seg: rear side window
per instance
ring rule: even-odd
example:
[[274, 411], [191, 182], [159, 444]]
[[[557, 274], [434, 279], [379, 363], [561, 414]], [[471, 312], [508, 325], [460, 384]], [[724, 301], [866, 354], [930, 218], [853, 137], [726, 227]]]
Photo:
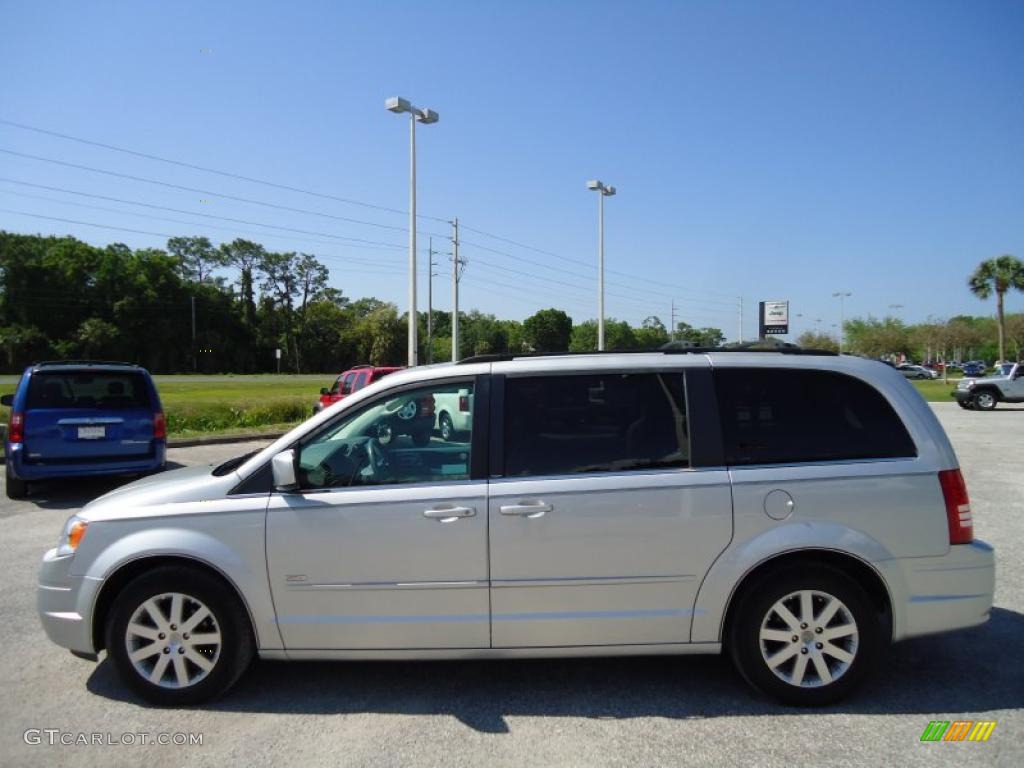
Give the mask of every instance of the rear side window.
[[726, 461], [731, 465], [788, 463], [908, 457], [916, 456], [916, 448], [900, 418], [882, 395], [865, 382], [846, 375], [826, 371], [728, 368], [715, 370], [714, 378], [721, 417]]
[[359, 390], [365, 386], [366, 382], [367, 374], [364, 372], [358, 375], [355, 380], [352, 390], [354, 392]]
[[140, 373], [122, 372], [65, 371], [34, 373], [30, 379], [27, 398], [27, 409], [69, 408], [80, 409], [152, 409], [149, 387], [144, 376]]
[[534, 476], [687, 467], [690, 459], [688, 423], [686, 416], [682, 374], [678, 372], [661, 374], [610, 372], [594, 375], [511, 378], [506, 381], [505, 412], [504, 476]]

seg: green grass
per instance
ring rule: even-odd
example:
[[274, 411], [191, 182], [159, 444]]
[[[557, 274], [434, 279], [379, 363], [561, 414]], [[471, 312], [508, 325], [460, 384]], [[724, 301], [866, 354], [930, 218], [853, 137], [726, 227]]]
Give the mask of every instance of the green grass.
[[955, 379], [951, 377], [948, 383], [943, 382], [942, 378], [930, 381], [926, 380], [924, 381], [912, 380], [913, 384], [927, 401], [932, 402], [955, 402], [950, 393], [956, 388], [959, 377]]
[[[154, 376], [168, 421], [168, 433], [171, 438], [216, 433], [275, 431], [285, 430], [311, 415], [321, 387], [331, 385], [336, 374], [286, 375]], [[18, 377], [0, 376], [0, 392], [12, 391]]]

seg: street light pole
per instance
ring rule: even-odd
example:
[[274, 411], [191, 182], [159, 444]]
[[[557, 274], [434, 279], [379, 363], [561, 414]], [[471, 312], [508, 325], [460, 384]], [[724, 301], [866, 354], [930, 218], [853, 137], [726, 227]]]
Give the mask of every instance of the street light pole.
[[617, 194], [614, 186], [607, 186], [599, 180], [592, 180], [587, 182], [587, 188], [599, 192], [598, 238], [599, 242], [598, 255], [598, 351], [603, 351], [605, 347], [605, 326], [604, 291], [604, 198]]
[[844, 302], [845, 298], [852, 296], [852, 292], [834, 292], [832, 297], [838, 297], [840, 301], [840, 312], [839, 335], [839, 354], [843, 354], [844, 338]]
[[394, 113], [410, 113], [410, 193], [409, 216], [409, 276], [408, 299], [409, 304], [408, 317], [408, 366], [412, 367], [418, 365], [418, 342], [417, 335], [418, 327], [416, 283], [416, 150], [415, 138], [417, 121], [427, 124], [438, 122], [438, 113], [432, 110], [417, 108], [404, 98], [392, 97], [385, 101], [385, 108]]

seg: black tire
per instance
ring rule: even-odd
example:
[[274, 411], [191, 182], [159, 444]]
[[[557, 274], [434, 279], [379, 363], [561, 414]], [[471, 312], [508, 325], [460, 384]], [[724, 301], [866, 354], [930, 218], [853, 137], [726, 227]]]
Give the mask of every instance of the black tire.
[[418, 447], [423, 447], [429, 444], [431, 437], [431, 429], [421, 429], [412, 433], [411, 436], [413, 443]]
[[14, 477], [12, 471], [10, 464], [5, 462], [5, 486], [6, 494], [9, 499], [16, 500], [25, 499], [28, 495], [28, 485], [27, 481]]
[[440, 435], [444, 441], [449, 442], [453, 440], [455, 436], [455, 429], [451, 417], [447, 412], [443, 412], [439, 418], [439, 423]]
[[[743, 677], [755, 688], [787, 704], [802, 706], [821, 706], [844, 698], [863, 682], [876, 662], [883, 644], [882, 624], [863, 588], [844, 573], [823, 565], [812, 565], [776, 572], [742, 595], [731, 622], [727, 641], [730, 654]], [[811, 612], [818, 617], [824, 610], [826, 597], [838, 599], [843, 606], [819, 633], [811, 620], [807, 627], [792, 628], [777, 622], [779, 617], [773, 614], [773, 608], [784, 597], [811, 590], [816, 594]], [[849, 624], [851, 619], [856, 629], [856, 636], [837, 637], [829, 647], [853, 655], [847, 663], [818, 650], [816, 637], [827, 641], [827, 632]], [[798, 642], [766, 640], [762, 651], [761, 631], [763, 622], [766, 631], [794, 632]], [[768, 665], [767, 656], [792, 649], [799, 649], [776, 666], [779, 675]], [[801, 686], [780, 678], [779, 674], [797, 677], [799, 663], [804, 665], [806, 678]], [[837, 675], [832, 682], [824, 682], [818, 672], [816, 656], [832, 676]]]
[[957, 400], [957, 403], [962, 409], [969, 410], [971, 409], [970, 402], [963, 400]]
[[[108, 616], [105, 634], [107, 652], [122, 680], [143, 698], [152, 703], [167, 706], [190, 705], [208, 701], [226, 692], [248, 668], [255, 654], [255, 643], [248, 615], [231, 588], [219, 579], [203, 571], [181, 566], [162, 566], [145, 573], [133, 580], [117, 595]], [[221, 642], [211, 669], [195, 682], [183, 687], [165, 687], [145, 679], [128, 656], [135, 648], [129, 648], [128, 623], [146, 601], [169, 593], [179, 593], [202, 603], [212, 615], [212, 625], [204, 621], [200, 626], [200, 631], [213, 627], [220, 632]], [[164, 682], [175, 673], [173, 666], [165, 662]], [[195, 674], [201, 674], [198, 666], [188, 661], [188, 669]], [[182, 636], [171, 635], [167, 640], [169, 648]], [[159, 659], [159, 654], [149, 658]]]
[[995, 410], [998, 400], [998, 396], [993, 392], [989, 390], [983, 390], [980, 392], [975, 392], [972, 398], [973, 407], [978, 410], [987, 411]]

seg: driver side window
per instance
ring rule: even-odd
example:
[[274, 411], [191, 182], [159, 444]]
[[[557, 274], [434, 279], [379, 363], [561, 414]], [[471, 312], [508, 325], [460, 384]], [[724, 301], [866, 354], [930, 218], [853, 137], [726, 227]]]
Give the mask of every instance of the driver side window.
[[417, 483], [442, 483], [469, 479], [472, 433], [473, 387], [471, 382], [445, 383], [388, 394], [352, 412], [345, 414], [298, 447], [298, 480], [301, 488], [307, 490]]

